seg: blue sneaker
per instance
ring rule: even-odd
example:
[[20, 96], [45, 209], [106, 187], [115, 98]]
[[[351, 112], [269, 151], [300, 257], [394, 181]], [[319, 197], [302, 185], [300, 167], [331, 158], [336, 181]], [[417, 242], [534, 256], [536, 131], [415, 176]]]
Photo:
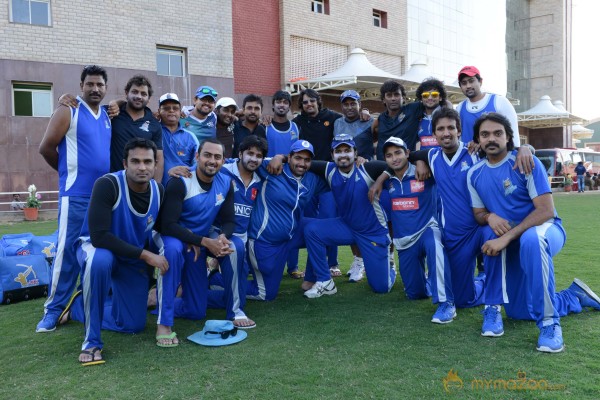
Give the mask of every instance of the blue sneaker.
[[57, 325], [58, 319], [58, 315], [49, 313], [46, 313], [43, 317], [41, 321], [37, 324], [36, 331], [37, 333], [46, 332], [50, 332], [55, 330]]
[[582, 307], [590, 307], [596, 310], [600, 310], [600, 298], [583, 282], [579, 279], [575, 278], [572, 284], [567, 290], [575, 295], [579, 300]]
[[438, 307], [432, 318], [431, 322], [441, 324], [446, 324], [452, 322], [455, 317], [457, 316], [456, 312], [456, 308], [453, 303], [449, 302], [442, 302]]
[[560, 352], [564, 350], [564, 344], [562, 336], [562, 330], [560, 324], [553, 324], [541, 328], [540, 333], [538, 340], [536, 349], [542, 352], [555, 353]]
[[482, 336], [491, 337], [498, 337], [504, 334], [503, 324], [501, 312], [494, 306], [489, 306], [484, 309], [481, 313], [483, 314], [483, 323], [481, 333]]

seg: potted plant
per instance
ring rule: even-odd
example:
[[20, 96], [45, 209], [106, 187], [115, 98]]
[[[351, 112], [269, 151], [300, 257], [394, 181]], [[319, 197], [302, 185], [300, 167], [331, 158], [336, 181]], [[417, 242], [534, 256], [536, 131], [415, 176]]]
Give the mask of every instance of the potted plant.
[[38, 219], [38, 213], [41, 206], [40, 196], [37, 192], [36, 186], [32, 184], [28, 189], [29, 195], [25, 203], [24, 212], [25, 220], [34, 221]]
[[565, 177], [564, 190], [566, 192], [571, 192], [572, 190], [573, 181], [570, 174], [567, 174]]

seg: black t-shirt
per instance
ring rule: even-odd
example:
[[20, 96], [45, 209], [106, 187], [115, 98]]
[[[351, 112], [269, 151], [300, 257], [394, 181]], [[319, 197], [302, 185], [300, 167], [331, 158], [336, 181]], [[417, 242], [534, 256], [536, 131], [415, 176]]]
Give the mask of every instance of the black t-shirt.
[[324, 108], [313, 118], [304, 113], [297, 116], [292, 120], [297, 124], [300, 131], [299, 136], [300, 139], [309, 141], [313, 146], [315, 153], [315, 160], [331, 161], [331, 144], [333, 140], [334, 123], [337, 119], [342, 117], [342, 114]]
[[162, 129], [160, 124], [154, 117], [150, 109], [146, 106], [144, 116], [135, 122], [126, 110], [126, 103], [120, 107], [119, 115], [112, 119], [112, 132], [110, 157], [111, 161], [110, 168], [110, 172], [118, 171], [123, 169], [123, 150], [127, 142], [131, 139], [137, 137], [148, 139], [154, 142], [158, 150], [162, 150], [163, 146], [162, 139]]

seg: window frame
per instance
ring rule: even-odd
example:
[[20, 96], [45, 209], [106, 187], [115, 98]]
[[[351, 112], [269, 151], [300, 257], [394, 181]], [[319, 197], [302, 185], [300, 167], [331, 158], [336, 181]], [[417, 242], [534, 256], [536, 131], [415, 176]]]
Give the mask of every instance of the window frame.
[[[43, 26], [52, 27], [52, 17], [51, 0], [21, 0], [27, 2], [29, 7], [29, 11], [28, 15], [29, 19], [28, 22], [16, 21], [13, 14], [13, 0], [9, 0], [9, 22], [13, 23], [29, 25], [36, 26]], [[32, 3], [42, 3], [47, 4], [47, 24], [37, 24], [32, 22], [32, 16], [31, 7]]]
[[381, 10], [373, 9], [372, 10], [372, 18], [373, 26], [377, 28], [387, 29], [387, 12]]
[[[11, 84], [11, 92], [12, 114], [13, 117], [25, 117], [48, 118], [51, 116], [54, 108], [53, 101], [53, 84], [46, 82], [36, 82], [14, 81]], [[31, 93], [31, 115], [17, 115], [16, 111], [15, 92], [24, 92]], [[35, 93], [40, 93], [49, 94], [49, 100], [48, 115], [36, 115], [35, 103], [33, 98]], [[20, 88], [15, 86], [30, 86], [30, 88]], [[37, 87], [39, 88], [31, 88], [31, 86]]]
[[[158, 76], [181, 77], [185, 77], [187, 70], [186, 66], [187, 58], [187, 53], [185, 48], [181, 48], [170, 46], [156, 45], [156, 71]], [[163, 74], [159, 72], [158, 58], [159, 54], [167, 55], [169, 62], [169, 69], [168, 74]], [[171, 61], [172, 56], [181, 56], [181, 71], [182, 75], [176, 75], [172, 74]]]

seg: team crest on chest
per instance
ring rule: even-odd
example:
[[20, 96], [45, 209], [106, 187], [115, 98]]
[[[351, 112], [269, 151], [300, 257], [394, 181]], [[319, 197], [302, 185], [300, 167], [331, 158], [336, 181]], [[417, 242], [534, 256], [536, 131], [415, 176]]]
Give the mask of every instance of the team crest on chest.
[[223, 203], [225, 199], [223, 194], [222, 193], [218, 193], [216, 196], [216, 199], [215, 206], [218, 206]]
[[466, 162], [468, 161], [463, 161], [461, 164], [461, 171], [465, 171], [469, 169], [470, 168], [468, 163]]
[[410, 180], [411, 193], [419, 192], [423, 192], [424, 190], [425, 185], [423, 181]]
[[510, 181], [510, 178], [506, 178], [503, 182], [504, 192], [505, 197], [511, 194], [512, 193], [516, 190], [516, 186]]
[[149, 132], [149, 127], [150, 121], [146, 121], [140, 126], [139, 130], [140, 129], [146, 132]]

